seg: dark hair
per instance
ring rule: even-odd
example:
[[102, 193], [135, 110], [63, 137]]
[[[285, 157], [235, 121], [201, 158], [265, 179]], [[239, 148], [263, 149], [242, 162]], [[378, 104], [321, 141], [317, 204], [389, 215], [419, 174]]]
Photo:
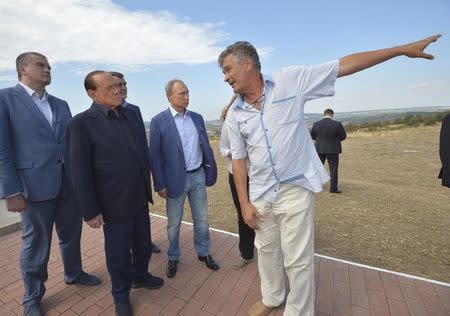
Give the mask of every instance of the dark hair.
[[46, 56], [43, 55], [37, 52], [23, 52], [25, 53], [21, 53], [16, 59], [16, 69], [18, 76], [19, 81], [21, 78], [20, 67], [22, 66], [26, 66], [28, 65], [30, 61], [30, 57], [34, 55], [37, 56], [47, 59]]
[[112, 76], [117, 77], [121, 79], [124, 79], [124, 75], [122, 73], [113, 71], [108, 72], [112, 75]]
[[333, 116], [334, 115], [334, 111], [333, 110], [328, 108], [328, 110], [327, 108], [324, 112], [324, 115], [329, 115]]
[[85, 77], [84, 84], [84, 86], [86, 91], [91, 90], [96, 90], [95, 80], [93, 80], [93, 77], [96, 75], [106, 73], [105, 71], [101, 70], [95, 70], [91, 72]]
[[259, 60], [259, 56], [254, 46], [250, 43], [246, 41], [238, 41], [233, 44], [229, 45], [220, 55], [218, 59], [218, 64], [220, 68], [222, 68], [224, 60], [227, 56], [231, 54], [237, 57], [239, 61], [243, 61], [247, 58], [251, 58], [254, 66], [259, 71], [261, 71], [261, 65]]

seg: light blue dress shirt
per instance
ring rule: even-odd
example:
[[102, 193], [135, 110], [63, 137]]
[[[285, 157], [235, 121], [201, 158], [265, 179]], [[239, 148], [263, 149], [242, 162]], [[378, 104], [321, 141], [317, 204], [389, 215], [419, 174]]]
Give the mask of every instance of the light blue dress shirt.
[[169, 108], [171, 112], [175, 122], [181, 142], [183, 149], [186, 167], [187, 171], [195, 170], [201, 166], [203, 157], [198, 134], [197, 130], [188, 110], [183, 113], [177, 112], [174, 108], [170, 106]]
[[33, 101], [42, 113], [46, 119], [49, 123], [50, 127], [52, 127], [53, 130], [53, 115], [50, 104], [49, 105], [48, 98], [48, 93], [45, 91], [41, 99], [38, 94], [32, 89], [23, 83], [19, 81], [19, 83], [26, 91], [29, 94]]
[[312, 66], [294, 66], [283, 69], [269, 77], [263, 75], [264, 85], [264, 98], [260, 111], [245, 102], [242, 97], [238, 97], [227, 115], [226, 124], [233, 159], [242, 159], [247, 157], [249, 161], [250, 195], [250, 200], [254, 201], [261, 196], [268, 202], [275, 203], [278, 195], [280, 183], [288, 183], [304, 187], [313, 192], [320, 192], [324, 183], [330, 179], [318, 156], [308, 130], [304, 114], [304, 106], [307, 101], [321, 97], [334, 95], [334, 85], [339, 69], [339, 60]]

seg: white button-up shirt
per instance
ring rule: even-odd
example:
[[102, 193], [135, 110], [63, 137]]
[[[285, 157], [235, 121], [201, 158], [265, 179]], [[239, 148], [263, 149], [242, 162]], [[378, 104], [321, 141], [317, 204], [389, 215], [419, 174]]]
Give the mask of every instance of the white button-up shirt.
[[198, 134], [197, 130], [188, 110], [183, 113], [179, 113], [170, 105], [170, 110], [175, 122], [181, 142], [183, 149], [186, 167], [187, 171], [195, 170], [201, 166], [203, 157]]
[[264, 84], [264, 99], [260, 111], [245, 102], [242, 97], [238, 97], [227, 114], [226, 125], [233, 159], [239, 159], [248, 158], [250, 166], [249, 170], [250, 184], [250, 200], [253, 201], [262, 196], [266, 201], [274, 203], [277, 199], [280, 183], [288, 183], [304, 187], [312, 192], [320, 192], [324, 183], [330, 179], [318, 156], [308, 130], [304, 114], [304, 106], [307, 101], [321, 97], [334, 95], [334, 85], [339, 69], [339, 60], [326, 63], [312, 66], [294, 66], [285, 68], [271, 76], [263, 76]]
[[45, 91], [41, 99], [38, 94], [32, 89], [26, 85], [19, 81], [19, 83], [26, 91], [30, 96], [36, 105], [49, 123], [50, 127], [54, 128], [53, 127], [53, 123], [52, 122], [53, 118], [53, 114], [50, 105], [48, 101], [48, 93]]

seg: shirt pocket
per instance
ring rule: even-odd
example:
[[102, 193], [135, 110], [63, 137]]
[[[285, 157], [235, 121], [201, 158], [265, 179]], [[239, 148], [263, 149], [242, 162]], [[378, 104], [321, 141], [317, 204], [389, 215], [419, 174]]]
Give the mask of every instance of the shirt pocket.
[[300, 120], [302, 116], [302, 113], [300, 105], [297, 100], [297, 96], [292, 96], [273, 100], [272, 102], [267, 110], [271, 112], [272, 117], [278, 122], [282, 124], [288, 124], [296, 122]]
[[259, 114], [255, 114], [255, 115], [250, 116], [241, 121], [239, 121], [238, 126], [240, 134], [246, 139], [248, 140], [250, 135], [250, 133], [255, 132], [258, 126], [258, 118]]

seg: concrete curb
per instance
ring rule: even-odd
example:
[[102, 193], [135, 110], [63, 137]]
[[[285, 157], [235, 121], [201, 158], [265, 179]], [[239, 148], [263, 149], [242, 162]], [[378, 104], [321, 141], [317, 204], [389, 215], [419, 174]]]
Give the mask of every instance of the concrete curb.
[[0, 227], [0, 237], [17, 231], [22, 229], [22, 224], [21, 222], [17, 222], [15, 223], [9, 224], [2, 227]]

